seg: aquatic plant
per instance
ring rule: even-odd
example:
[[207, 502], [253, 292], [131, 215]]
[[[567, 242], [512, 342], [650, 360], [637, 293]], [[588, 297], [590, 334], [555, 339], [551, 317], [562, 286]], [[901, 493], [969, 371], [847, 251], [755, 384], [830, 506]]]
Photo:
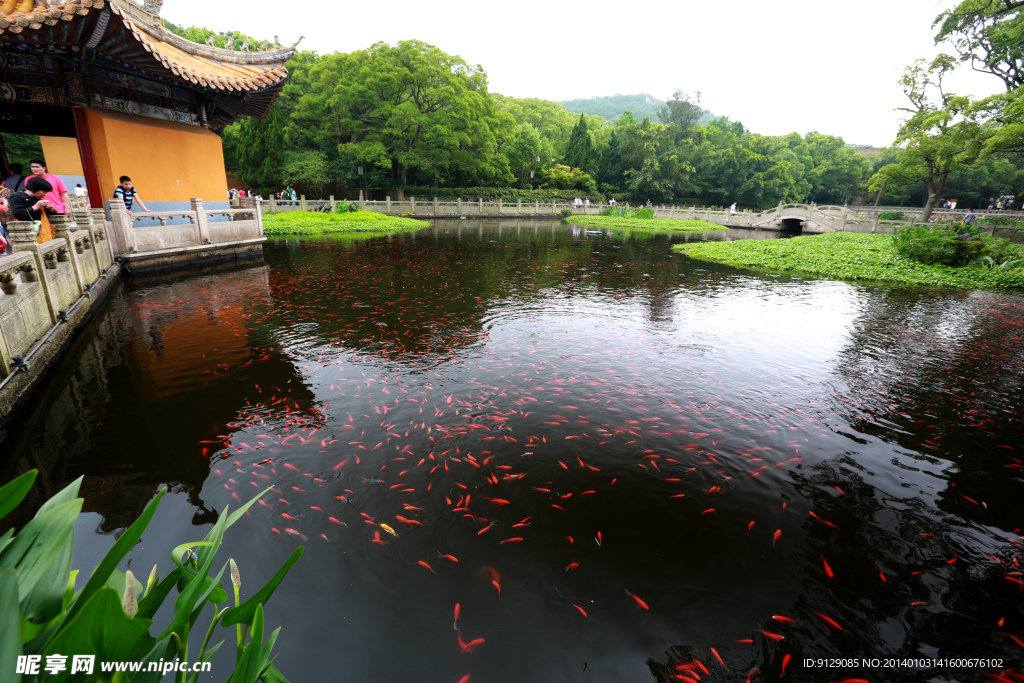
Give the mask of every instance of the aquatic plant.
[[[239, 598], [240, 576], [233, 562], [231, 575], [235, 598], [234, 607], [227, 606], [228, 596], [221, 583], [227, 564], [212, 578], [209, 573], [225, 532], [263, 493], [229, 514], [227, 507], [204, 540], [183, 544], [170, 551], [175, 568], [161, 580], [154, 565], [145, 585], [116, 567], [141, 538], [166, 490], [162, 489], [137, 520], [122, 534], [79, 591], [75, 589], [78, 570], [71, 569], [76, 521], [84, 501], [79, 496], [81, 477], [41, 506], [35, 516], [15, 535], [13, 527], [0, 537], [0, 660], [10, 667], [1, 678], [8, 681], [18, 656], [91, 655], [95, 655], [93, 674], [71, 673], [71, 665], [55, 675], [25, 673], [21, 681], [104, 681], [144, 683], [159, 681], [175, 658], [190, 665], [211, 660], [224, 642], [209, 646], [217, 623], [224, 627], [237, 626], [236, 664], [228, 683], [287, 683], [270, 658], [280, 628], [264, 639], [263, 607], [305, 548], [299, 547], [264, 587], [243, 603]], [[29, 492], [38, 472], [34, 469], [0, 488], [0, 519], [15, 509]], [[150, 634], [154, 616], [174, 587], [177, 591], [171, 623], [157, 636]], [[190, 651], [190, 637], [208, 602], [212, 609], [211, 620], [198, 651]], [[143, 662], [139, 672], [104, 672], [99, 662]], [[175, 671], [175, 683], [195, 683], [200, 673]], [[151, 663], [158, 665], [154, 671], [147, 671]]]
[[372, 233], [383, 234], [412, 231], [428, 227], [430, 223], [410, 218], [389, 216], [369, 211], [325, 213], [314, 212], [293, 211], [264, 216], [264, 230], [267, 235], [316, 235], [336, 233]]
[[984, 244], [979, 240], [969, 238], [974, 236], [969, 232], [959, 233], [957, 229], [942, 225], [914, 225], [899, 230], [892, 238], [894, 249], [902, 256], [926, 264], [940, 264], [952, 266], [962, 266], [978, 258], [981, 254]]
[[868, 280], [903, 284], [959, 287], [968, 289], [1005, 287], [1024, 288], [1024, 269], [996, 270], [977, 264], [955, 267], [938, 264], [925, 264], [899, 255], [895, 250], [890, 236], [865, 233], [831, 233], [822, 235], [770, 240], [740, 240], [725, 242], [687, 243], [673, 248], [693, 258], [764, 271], [795, 273], [849, 280]]

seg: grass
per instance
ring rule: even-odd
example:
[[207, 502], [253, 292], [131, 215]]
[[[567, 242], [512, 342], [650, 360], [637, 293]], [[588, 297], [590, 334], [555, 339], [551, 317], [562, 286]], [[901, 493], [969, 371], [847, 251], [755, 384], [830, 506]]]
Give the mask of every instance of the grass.
[[582, 227], [607, 228], [621, 228], [665, 232], [689, 232], [726, 231], [727, 227], [699, 220], [692, 220], [657, 218], [631, 218], [607, 216], [569, 216], [566, 221]]
[[898, 256], [894, 250], [892, 236], [862, 233], [829, 233], [823, 235], [798, 237], [789, 239], [743, 240], [675, 245], [674, 249], [696, 259], [765, 271], [798, 273], [847, 280], [866, 280], [891, 283], [953, 287], [970, 289], [1008, 287], [1024, 289], [1024, 269], [1008, 270], [991, 269], [980, 265], [953, 267], [941, 265], [927, 265]]
[[368, 211], [324, 213], [314, 212], [291, 211], [264, 216], [264, 227], [266, 235], [314, 235], [337, 234], [369, 234], [380, 235], [418, 230], [429, 226], [428, 222], [406, 218], [392, 217]]

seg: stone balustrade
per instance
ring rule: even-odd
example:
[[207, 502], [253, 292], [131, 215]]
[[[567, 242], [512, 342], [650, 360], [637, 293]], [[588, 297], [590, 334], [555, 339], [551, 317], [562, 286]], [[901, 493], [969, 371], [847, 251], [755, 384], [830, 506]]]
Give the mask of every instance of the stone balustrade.
[[20, 367], [30, 360], [35, 349], [64, 322], [74, 310], [88, 305], [90, 294], [115, 266], [107, 235], [109, 224], [92, 210], [78, 208], [71, 216], [57, 215], [49, 218], [57, 237], [42, 244], [37, 243], [33, 222], [10, 222], [8, 226], [14, 254], [0, 258], [0, 378], [6, 378], [14, 367]]
[[[202, 199], [192, 198], [190, 211], [150, 212], [129, 213], [121, 199], [110, 200], [112, 231], [115, 256], [126, 257], [131, 254], [140, 254], [250, 240], [262, 242], [264, 237], [262, 216], [254, 198], [242, 198], [240, 208], [205, 210]], [[212, 216], [225, 216], [228, 220], [212, 221]]]

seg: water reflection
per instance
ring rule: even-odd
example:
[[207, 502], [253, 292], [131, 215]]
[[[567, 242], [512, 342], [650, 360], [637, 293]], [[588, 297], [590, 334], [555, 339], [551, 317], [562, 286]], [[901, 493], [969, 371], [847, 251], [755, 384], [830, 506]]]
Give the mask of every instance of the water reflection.
[[[262, 266], [135, 282], [119, 291], [9, 443], [20, 464], [45, 463], [51, 486], [84, 473], [90, 508], [103, 513], [102, 532], [130, 523], [162, 482], [181, 494], [160, 539], [132, 553], [139, 563], [166, 562], [166, 550], [196, 534], [180, 527], [211, 522], [218, 512], [272, 484], [275, 488], [249, 515], [227, 549], [243, 566], [271, 572], [300, 542], [309, 549], [267, 609], [269, 622], [283, 624], [280, 665], [295, 681], [323, 678], [323, 653], [341, 652], [346, 677], [369, 680], [591, 680], [670, 680], [696, 658], [714, 680], [744, 680], [752, 667], [777, 680], [785, 654], [792, 655], [787, 679], [822, 680], [801, 664], [804, 657], [937, 656], [1018, 656], [1006, 633], [1020, 628], [1019, 549], [1015, 502], [1020, 480], [1020, 298], [1012, 295], [869, 287], [800, 277], [757, 275], [672, 254], [670, 246], [688, 236], [606, 231], [596, 236], [555, 221], [444, 221], [417, 233], [353, 242], [328, 239], [273, 241]], [[989, 670], [922, 673], [938, 680], [980, 680]], [[852, 667], [829, 674], [875, 680], [879, 673]], [[462, 607], [458, 634], [451, 628], [454, 603]], [[457, 639], [486, 641], [463, 653]], [[918, 680], [904, 669], [885, 680]], [[88, 565], [89, 536], [78, 539]]]

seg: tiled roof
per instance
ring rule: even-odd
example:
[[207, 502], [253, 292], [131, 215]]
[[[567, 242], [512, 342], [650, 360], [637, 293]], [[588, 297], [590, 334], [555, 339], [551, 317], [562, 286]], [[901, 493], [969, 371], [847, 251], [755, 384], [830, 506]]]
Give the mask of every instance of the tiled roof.
[[[12, 0], [0, 0], [0, 42], [21, 42], [32, 43], [65, 42], [51, 36], [62, 21], [71, 23], [87, 21], [97, 26], [91, 30], [61, 31], [62, 36], [79, 38], [71, 43], [87, 43], [91, 35], [95, 40], [95, 49], [138, 66], [153, 69], [153, 60], [171, 75], [191, 85], [228, 94], [250, 95], [273, 89], [283, 83], [288, 74], [283, 64], [295, 53], [297, 44], [265, 51], [242, 52], [197, 45], [163, 29], [155, 16], [127, 0], [74, 0], [47, 7], [40, 3], [28, 12], [18, 12], [34, 0], [14, 0], [14, 10], [6, 16], [2, 14]], [[109, 27], [94, 19], [108, 4], [115, 19]], [[123, 32], [115, 23], [120, 23], [132, 39], [125, 42]], [[139, 46], [149, 55], [141, 55]]]

